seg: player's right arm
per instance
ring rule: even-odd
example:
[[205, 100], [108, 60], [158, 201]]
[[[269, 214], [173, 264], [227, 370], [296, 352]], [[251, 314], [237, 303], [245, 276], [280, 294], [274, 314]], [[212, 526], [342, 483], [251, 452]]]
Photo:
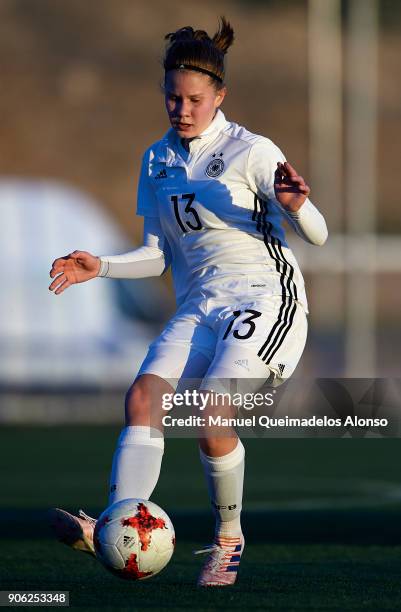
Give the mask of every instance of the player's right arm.
[[150, 180], [150, 168], [153, 157], [152, 146], [145, 151], [142, 161], [137, 193], [137, 214], [144, 217], [144, 246], [123, 255], [102, 257], [98, 275], [116, 278], [141, 278], [153, 276], [160, 276], [169, 267], [171, 260], [171, 251], [160, 222], [158, 204], [153, 185]]
[[167, 269], [170, 264], [171, 258], [170, 250], [159, 220], [157, 217], [144, 217], [144, 245], [130, 252], [120, 255], [100, 257], [100, 267], [97, 276], [116, 278], [142, 278], [154, 276], [160, 276]]
[[171, 252], [160, 223], [157, 201], [149, 180], [149, 162], [151, 149], [148, 149], [143, 156], [137, 198], [137, 213], [144, 217], [144, 245], [134, 250], [120, 255], [97, 257], [85, 251], [75, 251], [66, 256], [56, 259], [53, 263], [50, 275], [53, 281], [48, 288], [58, 295], [73, 284], [84, 282], [98, 276], [104, 277], [134, 279], [161, 275], [169, 267], [171, 260]]
[[74, 284], [84, 282], [98, 276], [130, 279], [159, 276], [168, 268], [171, 259], [170, 250], [159, 221], [156, 217], [144, 218], [144, 245], [132, 251], [119, 255], [97, 257], [85, 251], [76, 251], [54, 261], [51, 268], [50, 275], [53, 281], [48, 288], [57, 295], [61, 293]]

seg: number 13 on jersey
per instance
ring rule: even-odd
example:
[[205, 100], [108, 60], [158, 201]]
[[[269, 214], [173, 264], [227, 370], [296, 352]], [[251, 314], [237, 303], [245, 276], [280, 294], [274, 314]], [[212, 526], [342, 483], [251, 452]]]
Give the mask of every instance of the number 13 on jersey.
[[202, 229], [202, 225], [196, 210], [192, 205], [195, 198], [195, 193], [187, 193], [180, 196], [176, 195], [171, 195], [171, 200], [173, 204], [175, 217], [180, 228], [185, 234], [190, 230], [197, 231]]

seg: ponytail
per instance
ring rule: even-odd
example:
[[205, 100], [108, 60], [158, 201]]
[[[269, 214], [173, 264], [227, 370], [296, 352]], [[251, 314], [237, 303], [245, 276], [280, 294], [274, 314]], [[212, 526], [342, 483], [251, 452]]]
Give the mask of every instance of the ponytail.
[[166, 72], [176, 69], [194, 70], [208, 75], [213, 81], [214, 86], [218, 89], [224, 85], [225, 69], [224, 57], [234, 40], [234, 32], [232, 27], [225, 17], [221, 17], [218, 30], [212, 38], [203, 30], [195, 30], [189, 26], [181, 28], [175, 32], [166, 35], [165, 39], [169, 41], [166, 50], [163, 65]]

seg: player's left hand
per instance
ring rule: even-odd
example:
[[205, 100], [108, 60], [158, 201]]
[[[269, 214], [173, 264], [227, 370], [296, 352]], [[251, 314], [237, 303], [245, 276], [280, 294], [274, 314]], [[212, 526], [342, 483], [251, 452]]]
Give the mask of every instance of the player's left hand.
[[297, 212], [310, 194], [310, 188], [306, 183], [302, 176], [299, 176], [296, 170], [287, 162], [282, 163], [278, 161], [274, 179], [274, 187], [276, 199], [283, 207], [290, 212]]

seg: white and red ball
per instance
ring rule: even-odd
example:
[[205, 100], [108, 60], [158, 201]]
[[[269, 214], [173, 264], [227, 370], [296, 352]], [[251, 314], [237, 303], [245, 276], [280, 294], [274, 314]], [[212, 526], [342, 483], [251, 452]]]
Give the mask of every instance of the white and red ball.
[[152, 502], [140, 499], [126, 499], [113, 504], [102, 513], [97, 522], [94, 533], [94, 543], [97, 557], [108, 570], [119, 577], [130, 580], [140, 580], [151, 577], [161, 571], [168, 563], [173, 553], [175, 544], [175, 534], [173, 525], [167, 514], [158, 506]]

